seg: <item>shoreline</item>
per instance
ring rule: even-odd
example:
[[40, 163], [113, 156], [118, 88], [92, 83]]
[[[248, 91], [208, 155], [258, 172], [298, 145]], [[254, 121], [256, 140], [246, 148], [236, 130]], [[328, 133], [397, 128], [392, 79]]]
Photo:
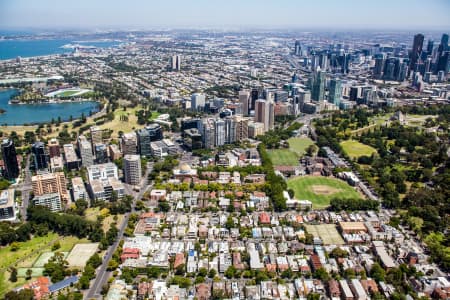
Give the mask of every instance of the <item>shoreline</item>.
[[24, 101], [13, 102], [13, 100], [9, 100], [8, 103], [8, 105], [29, 105], [48, 104], [57, 104], [74, 103], [93, 102], [101, 103], [100, 102], [100, 101], [92, 99], [77, 98], [73, 100], [61, 100], [63, 99], [44, 101], [38, 101], [22, 102]]

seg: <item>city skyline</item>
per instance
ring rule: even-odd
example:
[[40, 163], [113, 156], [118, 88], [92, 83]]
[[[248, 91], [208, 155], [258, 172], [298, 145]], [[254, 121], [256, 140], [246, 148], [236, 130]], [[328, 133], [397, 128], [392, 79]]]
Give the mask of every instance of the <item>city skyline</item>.
[[341, 29], [388, 29], [409, 30], [422, 29], [426, 30], [450, 28], [450, 20], [447, 16], [450, 6], [448, 1], [437, 0], [425, 2], [404, 0], [391, 2], [383, 0], [371, 3], [351, 0], [338, 2], [329, 0], [314, 2], [286, 0], [278, 1], [240, 1], [234, 0], [216, 3], [203, 0], [193, 1], [172, 0], [159, 2], [136, 0], [132, 4], [118, 1], [53, 1], [49, 0], [35, 1], [22, 0], [16, 1], [0, 0], [0, 30], [23, 29], [51, 29], [56, 30], [79, 29], [123, 29], [127, 30], [134, 29], [141, 30], [159, 28], [187, 28], [202, 27], [230, 29], [263, 28], [324, 29], [333, 31]]

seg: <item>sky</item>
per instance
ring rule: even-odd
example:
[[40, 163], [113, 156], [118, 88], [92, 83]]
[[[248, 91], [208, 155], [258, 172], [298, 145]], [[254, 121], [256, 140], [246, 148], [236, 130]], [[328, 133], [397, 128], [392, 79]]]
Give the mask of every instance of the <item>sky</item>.
[[235, 28], [276, 28], [311, 29], [316, 28], [333, 30], [338, 29], [441, 29], [450, 30], [450, 0], [444, 0], [247, 0], [69, 0], [0, 0], [0, 30], [23, 29], [51, 29], [55, 30], [78, 29], [124, 29], [185, 28], [205, 27], [222, 29]]

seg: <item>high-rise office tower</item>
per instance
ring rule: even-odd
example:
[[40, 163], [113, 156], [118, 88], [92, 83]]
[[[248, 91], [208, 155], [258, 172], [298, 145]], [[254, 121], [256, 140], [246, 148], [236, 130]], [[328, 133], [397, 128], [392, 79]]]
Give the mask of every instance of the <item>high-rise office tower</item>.
[[350, 54], [346, 53], [345, 53], [340, 56], [341, 69], [341, 73], [346, 74], [349, 72], [350, 58], [351, 60]]
[[151, 156], [151, 149], [150, 145], [151, 141], [149, 131], [144, 128], [140, 129], [136, 131], [138, 150], [139, 154], [143, 156]]
[[241, 141], [248, 138], [248, 120], [247, 118], [243, 118], [240, 116], [234, 116], [233, 118], [235, 122], [235, 141]]
[[48, 167], [48, 163], [49, 159], [47, 154], [45, 150], [45, 145], [42, 141], [37, 141], [32, 145], [31, 149], [32, 155], [33, 153], [34, 166], [36, 170], [46, 169]]
[[243, 113], [244, 116], [248, 116], [249, 112], [249, 106], [250, 96], [250, 92], [248, 91], [239, 91], [239, 101], [240, 101]]
[[450, 61], [450, 51], [446, 51], [439, 57], [437, 65], [437, 73], [440, 73], [438, 72], [443, 71], [445, 77], [445, 74], [449, 73]]
[[373, 76], [376, 78], [382, 78], [384, 67], [385, 61], [384, 54], [377, 54], [375, 57], [375, 65], [373, 71]]
[[424, 39], [424, 35], [422, 34], [418, 34], [414, 36], [414, 39], [412, 48], [410, 56], [410, 61], [409, 72], [414, 71], [415, 73], [416, 69], [416, 64], [419, 62], [422, 51]]
[[267, 101], [263, 99], [260, 99], [255, 102], [255, 122], [263, 123], [264, 125], [264, 130], [267, 131], [273, 129], [274, 123], [274, 105], [273, 101], [269, 100]]
[[82, 162], [82, 165], [86, 167], [90, 166], [94, 164], [94, 160], [91, 143], [88, 142], [85, 136], [79, 136], [78, 139], [78, 146]]
[[181, 57], [178, 55], [173, 55], [171, 58], [171, 67], [172, 71], [180, 71], [181, 69]]
[[122, 135], [120, 144], [123, 155], [132, 154], [136, 154], [137, 146], [137, 137], [135, 132], [129, 132], [131, 133], [126, 133]]
[[56, 138], [53, 138], [49, 140], [48, 145], [49, 154], [50, 158], [56, 157], [61, 155], [59, 142], [58, 141]]
[[225, 122], [221, 119], [217, 119], [214, 123], [215, 131], [215, 146], [221, 146], [225, 144], [226, 140], [225, 138], [226, 136]]
[[432, 54], [434, 46], [434, 41], [432, 40], [428, 40], [427, 47], [427, 54], [430, 55]]
[[339, 107], [340, 102], [342, 94], [342, 89], [341, 80], [339, 79], [332, 79], [330, 82], [330, 86], [328, 98], [328, 102], [331, 103], [332, 103]]
[[4, 164], [4, 171], [5, 171], [3, 175], [4, 177], [11, 180], [17, 178], [19, 175], [19, 166], [17, 160], [17, 156], [15, 147], [13, 141], [10, 139], [4, 139], [1, 144], [2, 156]]
[[214, 120], [212, 119], [204, 119], [202, 123], [202, 137], [204, 148], [209, 149], [210, 149], [214, 148], [216, 140], [215, 131], [215, 127]]
[[136, 185], [140, 184], [142, 174], [141, 171], [141, 163], [140, 156], [138, 155], [125, 155], [123, 159], [124, 176], [125, 180], [126, 183], [132, 185]]
[[322, 70], [326, 71], [328, 69], [329, 63], [328, 58], [328, 54], [326, 53], [322, 53], [320, 56], [320, 66]]
[[441, 56], [442, 54], [442, 53], [449, 50], [449, 35], [447, 34], [443, 34], [441, 38], [441, 41], [438, 49], [438, 53], [439, 51]]
[[301, 46], [299, 41], [295, 41], [295, 43], [294, 54], [298, 56], [301, 55]]
[[[268, 119], [268, 110], [266, 107], [266, 101], [263, 99], [257, 99], [255, 103], [255, 114], [254, 118], [255, 122], [263, 123], [264, 125], [266, 119], [267, 121]], [[265, 128], [266, 131], [266, 126], [264, 126]], [[267, 127], [268, 129], [268, 124]]]
[[225, 143], [227, 144], [231, 144], [235, 142], [236, 140], [236, 131], [237, 123], [236, 118], [232, 117], [228, 117], [224, 119], [225, 123]]
[[205, 94], [195, 93], [191, 95], [191, 109], [195, 111], [202, 110], [204, 109], [205, 105]]
[[324, 71], [323, 73], [320, 69], [314, 74], [313, 79], [312, 86], [311, 99], [315, 101], [320, 101], [324, 99], [325, 85], [326, 77]]
[[157, 123], [153, 123], [148, 125], [144, 128], [148, 131], [150, 138], [151, 141], [158, 141], [163, 139], [163, 132], [161, 126]]
[[316, 55], [315, 52], [313, 52], [311, 58], [311, 69], [313, 72], [317, 70], [317, 69], [320, 65], [320, 59], [319, 55]]
[[267, 120], [268, 126], [268, 130], [272, 130], [274, 129], [275, 115], [275, 105], [273, 101], [269, 100], [267, 103], [268, 113], [268, 122]]
[[262, 87], [258, 87], [256, 88], [252, 88], [251, 93], [251, 101], [249, 107], [249, 111], [251, 110], [255, 110], [255, 104], [256, 100], [263, 98], [263, 89]]
[[91, 127], [90, 128], [91, 142], [91, 146], [95, 151], [95, 145], [98, 144], [102, 144], [103, 142], [103, 130], [99, 129], [101, 128], [97, 126], [93, 126]]
[[406, 59], [404, 59], [400, 66], [400, 69], [397, 80], [403, 82], [406, 78], [408, 73], [408, 69], [409, 61]]
[[108, 163], [108, 153], [107, 148], [105, 144], [96, 144], [95, 147], [95, 162], [98, 164]]

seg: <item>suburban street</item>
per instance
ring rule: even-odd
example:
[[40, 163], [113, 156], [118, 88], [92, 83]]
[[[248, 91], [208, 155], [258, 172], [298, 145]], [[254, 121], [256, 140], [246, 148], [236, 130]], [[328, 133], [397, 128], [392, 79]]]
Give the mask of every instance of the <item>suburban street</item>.
[[103, 286], [107, 281], [111, 274], [111, 272], [107, 271], [108, 264], [117, 248], [119, 244], [123, 237], [124, 232], [127, 226], [130, 215], [135, 212], [135, 206], [137, 201], [141, 199], [147, 190], [151, 188], [151, 185], [147, 185], [148, 181], [148, 176], [153, 168], [153, 163], [151, 162], [147, 164], [147, 169], [144, 175], [140, 185], [140, 191], [137, 193], [131, 190], [127, 189], [127, 192], [133, 195], [134, 199], [132, 205], [131, 212], [125, 214], [124, 219], [121, 225], [119, 230], [118, 237], [114, 243], [114, 244], [109, 247], [104, 258], [101, 266], [99, 267], [96, 278], [95, 278], [91, 287], [85, 295], [84, 299], [102, 299], [101, 290]]
[[21, 192], [22, 204], [20, 208], [20, 213], [22, 217], [22, 220], [26, 221], [27, 216], [26, 212], [29, 204], [30, 192], [32, 189], [32, 175], [30, 169], [31, 155], [28, 155], [26, 159], [26, 163], [25, 170], [24, 169], [25, 176], [23, 182], [19, 185], [19, 189]]

